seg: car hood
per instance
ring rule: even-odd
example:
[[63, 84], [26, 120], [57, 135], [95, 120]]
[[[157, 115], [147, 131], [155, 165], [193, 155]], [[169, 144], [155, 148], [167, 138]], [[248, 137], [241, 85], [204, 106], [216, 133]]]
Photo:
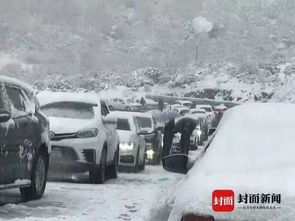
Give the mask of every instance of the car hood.
[[94, 122], [92, 120], [86, 119], [88, 120], [80, 119], [65, 118], [49, 117], [50, 127], [50, 131], [52, 131], [55, 133], [74, 133], [87, 128], [94, 128], [95, 126]]
[[131, 131], [117, 130], [117, 132], [121, 143], [122, 142], [135, 141], [136, 134], [133, 134], [135, 133]]

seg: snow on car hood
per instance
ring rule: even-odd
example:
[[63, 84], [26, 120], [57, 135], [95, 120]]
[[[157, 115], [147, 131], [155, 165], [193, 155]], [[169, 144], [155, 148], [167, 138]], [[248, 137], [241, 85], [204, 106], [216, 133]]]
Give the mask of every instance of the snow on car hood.
[[135, 136], [133, 132], [132, 131], [122, 130], [117, 130], [117, 131], [119, 138], [120, 142], [125, 142], [132, 141], [132, 137]]
[[88, 120], [82, 119], [63, 118], [52, 117], [49, 117], [50, 127], [50, 131], [52, 131], [55, 133], [74, 133], [84, 129], [96, 128], [93, 122], [91, 120], [87, 119]]
[[[295, 170], [295, 149], [294, 145], [295, 141], [295, 117], [294, 119], [295, 108], [295, 104], [245, 104], [231, 109], [226, 112], [219, 125], [214, 139], [202, 158], [198, 160], [188, 174], [178, 190], [170, 200], [174, 205], [168, 221], [180, 221], [182, 214], [195, 213], [209, 215], [213, 215], [215, 219], [238, 220], [292, 220], [295, 215], [295, 182], [294, 178]], [[237, 194], [273, 194], [271, 193], [281, 194], [282, 199], [281, 204], [274, 204], [282, 208], [279, 209], [267, 210], [253, 210], [237, 208], [237, 207], [246, 205], [235, 202], [235, 210], [230, 213], [223, 213], [213, 212], [211, 207], [212, 199], [212, 191], [222, 189], [229, 189], [234, 191], [236, 195], [235, 200], [237, 201]]]

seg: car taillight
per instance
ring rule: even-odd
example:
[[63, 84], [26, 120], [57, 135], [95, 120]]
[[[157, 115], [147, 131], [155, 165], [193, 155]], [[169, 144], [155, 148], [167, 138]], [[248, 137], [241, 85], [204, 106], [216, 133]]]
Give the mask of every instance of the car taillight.
[[213, 216], [203, 216], [192, 214], [187, 214], [183, 216], [181, 220], [182, 221], [213, 221], [215, 220]]

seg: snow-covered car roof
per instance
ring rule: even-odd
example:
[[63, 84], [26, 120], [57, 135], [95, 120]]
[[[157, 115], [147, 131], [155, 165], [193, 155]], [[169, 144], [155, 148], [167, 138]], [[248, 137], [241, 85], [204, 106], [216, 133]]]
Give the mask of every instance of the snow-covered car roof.
[[152, 118], [152, 114], [150, 113], [144, 112], [146, 113], [138, 112], [132, 112], [132, 115], [136, 117], [141, 117]]
[[135, 115], [132, 115], [138, 112], [121, 111], [112, 111], [114, 112], [110, 113], [118, 118], [129, 119], [133, 119], [133, 116]]
[[208, 107], [212, 108], [212, 106], [207, 104], [197, 104], [195, 107], [197, 108]]
[[12, 85], [18, 86], [22, 88], [28, 92], [30, 93], [34, 93], [36, 91], [31, 86], [23, 82], [16, 79], [12, 78], [2, 75], [0, 75], [0, 82], [5, 82]]
[[[219, 125], [215, 136], [207, 150], [205, 149], [203, 157], [199, 158], [193, 167], [188, 173], [185, 179], [174, 196], [170, 199], [174, 204], [169, 221], [179, 221], [183, 214], [193, 213], [201, 215], [212, 215], [215, 219], [230, 220], [291, 220], [295, 215], [295, 211], [294, 207], [295, 203], [295, 182], [294, 178], [295, 170], [295, 149], [294, 145], [295, 141], [295, 104], [281, 104], [277, 103], [275, 104], [246, 104], [234, 107], [226, 112]], [[281, 194], [282, 200], [279, 205], [280, 209], [268, 210], [250, 210], [238, 208], [246, 204], [238, 204], [235, 198], [235, 211], [229, 213], [223, 213], [213, 212], [211, 207], [212, 193], [215, 190], [229, 190], [234, 190], [237, 199], [237, 194]]]
[[99, 102], [100, 100], [98, 95], [94, 93], [87, 93], [63, 92], [56, 92], [44, 91], [37, 94], [37, 97], [39, 101], [41, 106], [43, 106], [47, 104], [58, 102], [76, 102], [87, 103], [95, 105], [99, 105]]
[[199, 113], [197, 114], [203, 114], [201, 113], [206, 114], [206, 111], [204, 109], [194, 108], [195, 109], [190, 109], [190, 113], [192, 114], [194, 112], [201, 112]]

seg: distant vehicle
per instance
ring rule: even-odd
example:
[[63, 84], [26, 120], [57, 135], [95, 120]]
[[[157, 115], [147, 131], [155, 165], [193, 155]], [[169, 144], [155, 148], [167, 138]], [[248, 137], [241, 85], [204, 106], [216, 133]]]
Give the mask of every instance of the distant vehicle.
[[211, 105], [197, 105], [196, 104], [195, 109], [201, 109], [205, 110], [208, 115], [210, 118], [210, 128], [214, 126], [213, 125], [215, 121], [215, 114]]
[[224, 113], [228, 108], [223, 104], [221, 104], [217, 106], [213, 106], [213, 108], [215, 115], [215, 121], [213, 126], [216, 127], [217, 127], [218, 124], [222, 117]]
[[52, 151], [50, 170], [49, 171], [53, 177], [57, 174], [63, 173], [68, 174], [89, 172], [89, 181], [92, 183], [105, 183], [106, 175], [111, 178], [116, 178], [117, 174], [119, 139], [116, 130], [117, 119], [113, 116], [109, 115], [109, 111], [104, 101], [101, 101], [96, 94], [86, 93], [52, 92], [44, 92], [37, 95], [41, 104], [42, 111], [49, 117], [50, 123]]
[[134, 113], [133, 115], [139, 128], [139, 130], [147, 134], [145, 135], [144, 135], [146, 143], [146, 154], [147, 160], [149, 164], [159, 164], [161, 160], [162, 142], [162, 136], [160, 132], [156, 129], [155, 123], [153, 119], [152, 114], [148, 113]]
[[184, 110], [188, 110], [190, 109], [185, 106], [177, 104], [172, 104], [174, 105], [170, 105], [170, 109], [179, 113]]
[[40, 111], [40, 107], [35, 95], [34, 90], [28, 85], [16, 80], [4, 76], [0, 76], [0, 190], [12, 188], [20, 188], [21, 196], [24, 201], [42, 198], [46, 184], [50, 153], [51, 149], [49, 135], [49, 122], [45, 115]]
[[131, 169], [135, 172], [145, 169], [145, 163], [146, 143], [144, 137], [143, 138], [144, 133], [138, 126], [134, 116], [132, 115], [136, 113], [114, 111], [116, 112], [111, 113], [117, 117], [118, 117], [117, 131], [119, 135], [120, 142], [119, 161], [119, 167], [124, 168]]
[[188, 100], [178, 100], [173, 102], [172, 101], [171, 105], [180, 105], [184, 106], [188, 108], [192, 108], [193, 102]]
[[[168, 221], [191, 221], [200, 220], [204, 221], [221, 220], [293, 220], [295, 215], [294, 207], [295, 199], [294, 184], [295, 162], [294, 157], [295, 151], [294, 146], [295, 120], [294, 116], [295, 110], [295, 104], [269, 103], [255, 103], [251, 104], [243, 104], [232, 108], [226, 111], [212, 139], [202, 152], [192, 168], [185, 178], [183, 183], [178, 187], [178, 191], [171, 199], [172, 209]], [[211, 194], [215, 190], [231, 190], [236, 194], [233, 201], [229, 204], [231, 209], [229, 212], [217, 212], [214, 202], [218, 197]], [[244, 195], [247, 193], [256, 193], [260, 198], [262, 194], [267, 196], [280, 198], [269, 203], [259, 200], [255, 204], [256, 208], [249, 210], [242, 208], [249, 206], [249, 201], [242, 200], [238, 202], [238, 194]], [[260, 206], [268, 206], [272, 206], [272, 209], [259, 209]], [[285, 197], [281, 201], [281, 195]]]
[[132, 111], [134, 108], [133, 109], [131, 103], [127, 102], [120, 98], [113, 98], [108, 100], [107, 99], [108, 106], [111, 111], [115, 110], [124, 111]]
[[197, 128], [198, 132], [195, 133], [197, 133], [199, 138], [198, 141], [198, 145], [203, 145], [203, 142], [207, 140], [209, 136], [209, 133], [211, 126], [210, 127], [211, 124], [209, 115], [207, 114], [205, 110], [201, 109], [190, 109], [190, 114], [188, 115], [197, 120], [198, 120], [199, 123]]
[[[143, 109], [143, 110], [147, 110], [158, 109], [158, 102], [155, 101], [151, 99], [145, 98], [144, 99], [145, 103]], [[138, 104], [140, 104], [140, 102], [141, 98], [137, 98], [133, 100]]]

